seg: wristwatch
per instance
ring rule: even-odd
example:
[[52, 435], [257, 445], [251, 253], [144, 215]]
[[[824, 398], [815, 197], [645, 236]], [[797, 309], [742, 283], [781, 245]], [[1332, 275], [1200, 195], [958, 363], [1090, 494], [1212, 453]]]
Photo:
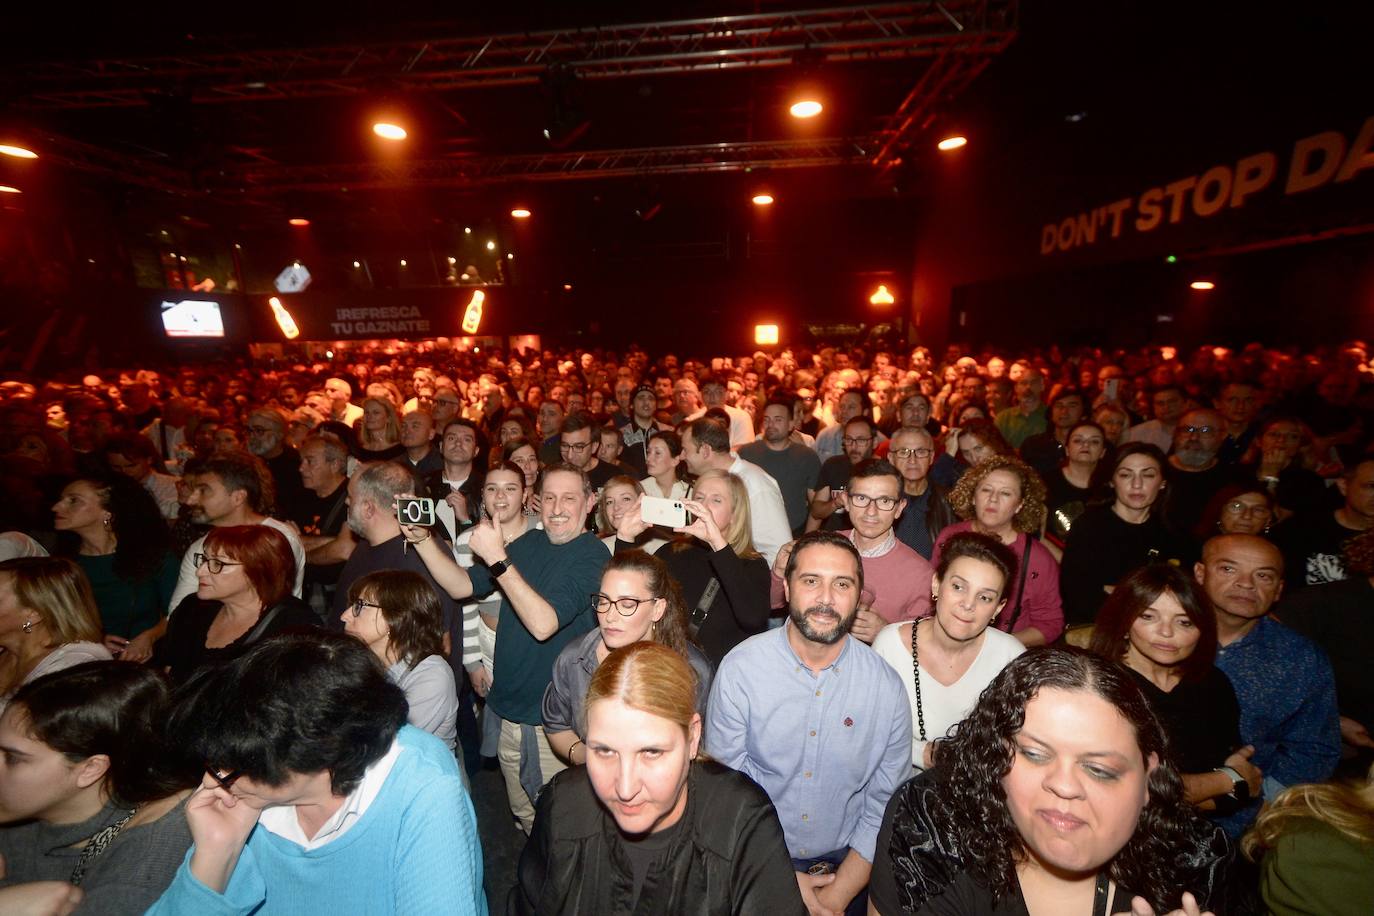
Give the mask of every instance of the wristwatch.
[[491, 575], [494, 579], [498, 579], [503, 575], [511, 568], [512, 568], [508, 558], [491, 564], [490, 563], [489, 570]]
[[1215, 768], [1214, 772], [1224, 773], [1233, 780], [1233, 787], [1229, 795], [1242, 805], [1249, 802], [1251, 798], [1248, 782], [1237, 770], [1229, 766]]

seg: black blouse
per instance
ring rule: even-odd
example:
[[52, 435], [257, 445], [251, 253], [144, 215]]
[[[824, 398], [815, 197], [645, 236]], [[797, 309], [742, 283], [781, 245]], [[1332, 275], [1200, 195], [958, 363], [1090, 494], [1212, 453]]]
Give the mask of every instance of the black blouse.
[[1223, 765], [1226, 758], [1243, 745], [1239, 731], [1240, 710], [1232, 684], [1224, 672], [1212, 666], [1200, 680], [1180, 682], [1169, 693], [1162, 690], [1147, 678], [1135, 671], [1131, 671], [1165, 730], [1179, 773], [1191, 774], [1208, 772]]
[[[199, 599], [193, 594], [183, 599], [169, 619], [166, 635], [156, 644], [152, 665], [158, 668], [167, 668], [174, 684], [182, 683], [201, 667], [230, 660], [244, 653], [251, 646], [245, 640], [256, 628], [256, 624], [231, 644], [216, 648], [206, 647], [208, 631], [222, 606], [222, 602]], [[253, 644], [288, 630], [317, 627], [319, 619], [312, 609], [302, 600], [289, 595], [276, 605], [277, 612], [265, 630]]]

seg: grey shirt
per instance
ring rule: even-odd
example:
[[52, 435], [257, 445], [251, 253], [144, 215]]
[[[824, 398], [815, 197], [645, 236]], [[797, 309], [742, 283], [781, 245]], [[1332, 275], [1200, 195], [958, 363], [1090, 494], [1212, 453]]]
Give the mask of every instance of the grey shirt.
[[813, 487], [821, 469], [821, 462], [815, 450], [793, 440], [785, 450], [775, 451], [760, 439], [736, 450], [740, 457], [761, 467], [777, 481], [782, 494], [789, 527], [795, 535], [803, 529], [809, 512], [808, 490]]
[[[601, 640], [600, 628], [591, 631], [565, 647], [554, 662], [551, 681], [545, 692], [542, 704], [543, 724], [546, 732], [574, 731], [581, 740], [586, 738], [585, 698], [590, 681], [599, 664], [596, 649]], [[704, 722], [713, 673], [711, 662], [694, 644], [688, 643], [688, 660], [697, 676], [696, 695], [696, 707]]]
[[[166, 891], [193, 842], [185, 816], [186, 799], [154, 822], [122, 830], [104, 852], [89, 863], [81, 887], [85, 896], [75, 913], [103, 916], [133, 916], [144, 913]], [[122, 818], [129, 811], [110, 804], [89, 821], [68, 825], [51, 825], [37, 821], [0, 829], [0, 852], [6, 860], [7, 873], [0, 886], [50, 880], [68, 881], [81, 856], [81, 849], [75, 847], [100, 830]]]

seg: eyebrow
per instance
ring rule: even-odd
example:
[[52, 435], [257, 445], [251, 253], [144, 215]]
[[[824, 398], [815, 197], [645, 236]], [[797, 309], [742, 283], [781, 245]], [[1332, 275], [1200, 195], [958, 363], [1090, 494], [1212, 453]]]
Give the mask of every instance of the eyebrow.
[[[1129, 760], [1128, 756], [1119, 752], [1102, 750], [1103, 751], [1089, 751], [1077, 755], [1078, 757], [1103, 758], [1110, 758], [1125, 762]], [[1029, 733], [1024, 728], [1018, 733], [1018, 737], [1024, 738], [1050, 749], [1054, 749], [1054, 745]]]
[[26, 758], [32, 756], [29, 753], [8, 745], [0, 745], [0, 752], [7, 754]]
[[[1215, 558], [1212, 562], [1219, 563], [1229, 563], [1235, 565], [1241, 565], [1241, 561], [1227, 557], [1223, 555]], [[1271, 565], [1264, 565], [1255, 568], [1254, 572], [1267, 571], [1278, 573], [1279, 567]]]

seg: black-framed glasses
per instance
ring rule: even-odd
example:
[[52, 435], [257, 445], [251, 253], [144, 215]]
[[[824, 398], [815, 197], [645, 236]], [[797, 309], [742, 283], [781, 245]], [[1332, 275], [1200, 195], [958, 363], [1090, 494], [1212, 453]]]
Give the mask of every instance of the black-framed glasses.
[[899, 502], [899, 498], [885, 495], [874, 497], [865, 494], [850, 492], [848, 496], [848, 502], [854, 508], [863, 509], [873, 502], [881, 511], [892, 511]]
[[364, 608], [374, 608], [382, 611], [382, 606], [373, 603], [367, 602], [361, 599], [357, 599], [347, 606], [354, 618], [360, 617]]
[[573, 443], [561, 442], [559, 448], [562, 450], [580, 453], [590, 447], [592, 444], [591, 442], [583, 443]]
[[922, 459], [927, 459], [933, 456], [934, 452], [932, 448], [900, 448], [900, 449], [890, 449], [890, 455], [898, 459], [905, 460], [914, 457]]
[[843, 445], [863, 445], [872, 442], [872, 437], [843, 437], [842, 442]]
[[193, 558], [196, 569], [203, 567], [207, 568], [210, 573], [216, 575], [222, 572], [226, 566], [234, 566], [243, 565], [243, 563], [210, 556], [203, 553], [196, 553]]
[[212, 778], [218, 786], [226, 791], [230, 791], [233, 784], [241, 777], [242, 772], [238, 770], [223, 771], [219, 768], [206, 765], [203, 771]]
[[609, 613], [610, 608], [614, 606], [622, 616], [628, 617], [634, 614], [641, 604], [658, 600], [659, 596], [653, 596], [646, 598], [637, 598], [628, 596], [617, 598], [612, 598], [602, 593], [594, 593], [589, 596], [592, 609], [599, 615]]

